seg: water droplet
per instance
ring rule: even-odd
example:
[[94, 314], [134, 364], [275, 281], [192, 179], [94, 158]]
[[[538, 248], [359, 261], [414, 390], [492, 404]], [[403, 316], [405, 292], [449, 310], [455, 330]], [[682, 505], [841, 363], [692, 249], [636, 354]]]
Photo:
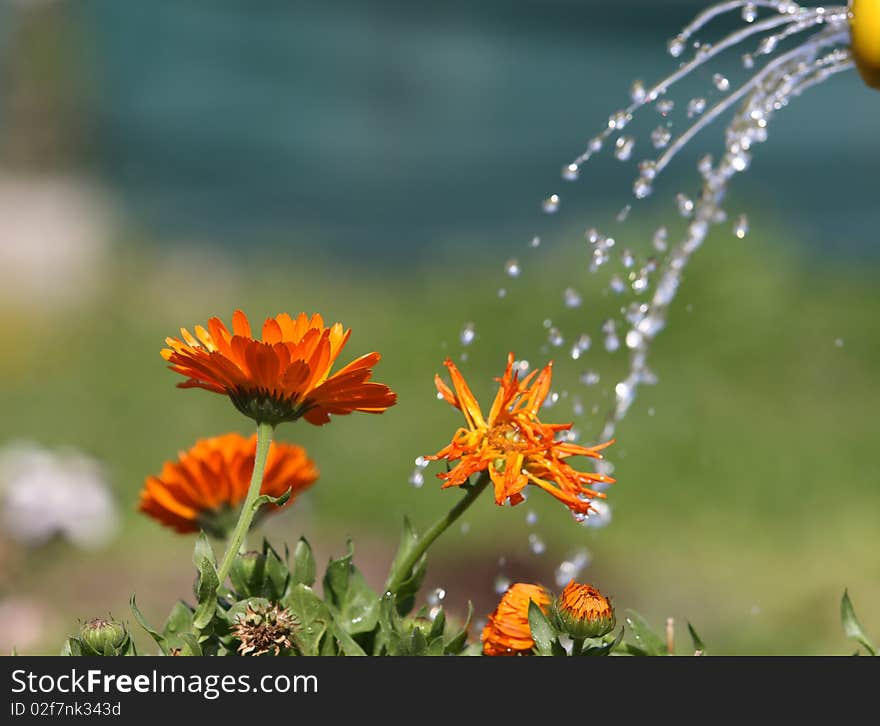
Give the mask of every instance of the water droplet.
[[625, 343], [628, 349], [634, 349], [638, 348], [641, 344], [643, 340], [643, 335], [639, 331], [635, 330], [631, 330], [627, 332], [625, 339]]
[[463, 327], [460, 334], [460, 340], [461, 344], [466, 346], [471, 344], [476, 339], [476, 332], [474, 323], [468, 322]]
[[571, 352], [571, 358], [575, 360], [579, 359], [583, 353], [589, 349], [591, 345], [591, 340], [590, 335], [582, 334], [573, 345]]
[[530, 241], [529, 246], [532, 248], [537, 248], [540, 246], [541, 242], [541, 238], [538, 236], [534, 236]]
[[591, 139], [588, 144], [588, 150], [592, 153], [597, 153], [602, 150], [603, 144], [603, 139], [598, 136]]
[[635, 80], [632, 84], [630, 91], [631, 100], [635, 103], [641, 103], [645, 100], [647, 93], [644, 83], [640, 80]]
[[713, 74], [712, 80], [713, 84], [718, 91], [725, 93], [729, 91], [730, 87], [730, 81], [723, 75], [719, 73]]
[[840, 348], [844, 347], [844, 341], [842, 338], [839, 338], [835, 339], [834, 343], [836, 347]]
[[408, 480], [409, 484], [416, 488], [421, 488], [424, 484], [424, 476], [421, 470], [418, 468], [413, 471]]
[[705, 111], [707, 103], [705, 98], [699, 97], [689, 100], [687, 107], [687, 113], [689, 119], [702, 114]]
[[537, 523], [538, 519], [538, 515], [532, 510], [527, 513], [526, 517], [526, 521], [527, 525], [531, 526]]
[[600, 380], [600, 376], [597, 372], [590, 370], [584, 372], [580, 375], [579, 379], [582, 384], [590, 386], [598, 384]]
[[615, 113], [609, 118], [608, 125], [611, 130], [622, 130], [628, 124], [631, 119], [631, 115], [622, 110]]
[[651, 132], [651, 140], [655, 149], [661, 149], [666, 147], [671, 140], [672, 136], [671, 132], [666, 126], [658, 126]]
[[617, 138], [615, 145], [615, 149], [614, 154], [617, 159], [621, 161], [627, 161], [631, 158], [635, 143], [635, 138], [628, 136], [622, 136]]
[[564, 338], [560, 330], [555, 327], [551, 327], [548, 332], [548, 342], [555, 347], [561, 346], [564, 342]]
[[653, 190], [651, 183], [644, 177], [640, 177], [633, 183], [633, 193], [637, 199], [643, 199], [649, 196]]
[[742, 56], [742, 64], [745, 69], [750, 70], [754, 68], [754, 59], [752, 55], [747, 53]]
[[576, 580], [584, 568], [590, 564], [591, 560], [591, 556], [588, 550], [584, 549], [579, 549], [570, 556], [558, 566], [555, 572], [555, 581], [557, 586], [561, 588], [565, 587], [572, 579]]
[[625, 222], [629, 215], [631, 211], [632, 207], [631, 205], [627, 204], [619, 212], [616, 217], [617, 222]]
[[708, 178], [712, 172], [713, 164], [713, 158], [711, 154], [704, 154], [699, 160], [697, 166], [699, 172], [704, 178]]
[[415, 460], [415, 466], [421, 469], [425, 468], [429, 465], [429, 461], [426, 457], [422, 456], [418, 456]]
[[671, 99], [662, 99], [656, 103], [655, 107], [658, 113], [665, 117], [674, 110], [674, 101]]
[[497, 594], [502, 594], [506, 592], [510, 587], [511, 583], [510, 579], [502, 575], [498, 575], [495, 579], [493, 585], [494, 589]]
[[620, 347], [620, 340], [616, 334], [610, 334], [605, 337], [604, 342], [604, 346], [607, 352], [616, 352]]
[[546, 550], [546, 546], [542, 539], [537, 534], [533, 533], [528, 536], [529, 548], [534, 555], [542, 555]]
[[758, 12], [756, 5], [752, 3], [748, 3], [743, 7], [742, 12], [742, 17], [745, 22], [750, 23], [754, 22], [757, 18]]
[[667, 46], [669, 54], [673, 57], [676, 58], [680, 57], [686, 48], [686, 38], [680, 35], [679, 35], [669, 40]]
[[626, 289], [626, 285], [623, 279], [618, 275], [613, 275], [609, 281], [609, 286], [611, 290], [617, 294], [622, 294]]
[[570, 287], [565, 289], [564, 294], [563, 294], [565, 306], [569, 308], [576, 308], [581, 306], [583, 301], [582, 297], [578, 291]]
[[772, 35], [764, 38], [759, 44], [757, 53], [767, 55], [773, 53], [777, 46], [779, 41], [778, 36]]
[[471, 526], [469, 522], [462, 522], [460, 526], [460, 531], [462, 535], [466, 535], [470, 532]]
[[432, 606], [436, 606], [445, 599], [446, 595], [446, 591], [441, 587], [437, 587], [428, 594], [427, 599], [428, 604]]
[[511, 258], [506, 262], [505, 266], [505, 270], [507, 275], [514, 278], [519, 276], [521, 272], [521, 268], [519, 263], [517, 259]]
[[569, 181], [574, 181], [578, 179], [580, 172], [580, 168], [578, 164], [575, 163], [571, 163], [563, 167], [562, 172], [562, 179]]
[[657, 252], [665, 252], [668, 247], [668, 232], [665, 226], [657, 229], [652, 238], [652, 245]]
[[676, 196], [676, 202], [680, 215], [684, 217], [690, 217], [694, 209], [694, 202], [687, 196], [683, 193], [678, 193]]
[[733, 230], [735, 236], [739, 239], [744, 239], [749, 231], [749, 223], [747, 215], [741, 214], [737, 219]]
[[497, 296], [502, 299], [506, 297], [508, 291], [504, 288], [500, 288], [497, 292]]
[[548, 214], [552, 214], [558, 211], [560, 200], [559, 196], [557, 194], [553, 194], [542, 201], [542, 208], [544, 212]]
[[594, 528], [601, 528], [607, 526], [611, 521], [612, 517], [611, 508], [605, 501], [596, 499], [591, 501], [591, 509], [583, 523], [584, 526]]

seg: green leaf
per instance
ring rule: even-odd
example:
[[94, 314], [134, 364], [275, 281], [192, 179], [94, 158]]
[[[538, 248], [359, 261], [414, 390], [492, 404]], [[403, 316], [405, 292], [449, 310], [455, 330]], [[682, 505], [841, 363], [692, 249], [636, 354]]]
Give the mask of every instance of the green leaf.
[[841, 600], [840, 612], [842, 625], [846, 636], [857, 641], [869, 654], [873, 656], [877, 655], [877, 649], [864, 631], [856, 615], [846, 589]]
[[423, 630], [416, 626], [413, 630], [410, 642], [410, 650], [409, 654], [415, 656], [423, 656], [427, 654], [427, 649], [428, 645]]
[[382, 648], [388, 656], [408, 655], [409, 651], [408, 642], [404, 635], [403, 623], [398, 613], [394, 595], [388, 593], [380, 600], [380, 615], [378, 624], [380, 629], [380, 654]]
[[287, 558], [282, 558], [268, 542], [264, 540], [263, 549], [266, 559], [264, 586], [262, 595], [273, 601], [277, 601], [284, 597], [291, 585], [291, 575], [287, 562]]
[[468, 613], [465, 621], [462, 627], [447, 641], [444, 649], [444, 653], [450, 655], [456, 655], [460, 654], [466, 645], [467, 638], [474, 611], [473, 604], [469, 600], [468, 605]]
[[201, 532], [196, 542], [193, 558], [194, 563], [199, 573], [198, 583], [196, 593], [198, 604], [193, 617], [193, 625], [196, 630], [201, 631], [205, 630], [214, 618], [217, 606], [217, 590], [220, 585], [216, 569], [216, 563], [212, 549], [205, 533]]
[[275, 497], [265, 494], [258, 496], [253, 505], [253, 511], [256, 511], [266, 504], [272, 504], [281, 507], [290, 499], [292, 489], [288, 488], [282, 495]]
[[640, 654], [651, 656], [668, 655], [665, 642], [660, 636], [653, 632], [648, 624], [639, 614], [632, 610], [627, 610], [625, 620], [630, 632], [633, 636], [636, 642], [633, 650], [642, 652], [633, 654]]
[[325, 635], [332, 629], [333, 621], [332, 615], [327, 606], [309, 586], [299, 583], [293, 587], [282, 603], [297, 617], [299, 624], [296, 634], [297, 644], [303, 655], [317, 655], [320, 651], [322, 640], [326, 641]]
[[266, 557], [262, 553], [254, 552], [247, 552], [236, 556], [230, 569], [229, 576], [236, 594], [244, 598], [263, 595], [266, 566]]
[[181, 651], [181, 655], [192, 656], [202, 656], [203, 654], [202, 648], [197, 638], [191, 633], [182, 633], [180, 638], [184, 646]]
[[444, 635], [445, 629], [446, 618], [444, 609], [441, 606], [438, 610], [432, 622], [431, 628], [426, 638], [431, 641]]
[[346, 555], [329, 563], [324, 579], [324, 587], [325, 597], [339, 627], [351, 635], [372, 632], [378, 623], [380, 606], [378, 594], [370, 588], [362, 574], [353, 564], [353, 549], [350, 541]]
[[[403, 616], [411, 612], [415, 603], [415, 598], [424, 580], [427, 568], [427, 559], [424, 555], [416, 563], [396, 591], [398, 612]], [[409, 519], [404, 517], [402, 533], [399, 546], [391, 567], [392, 572], [396, 571], [397, 567], [411, 555], [418, 541], [418, 536]]]
[[166, 637], [158, 632], [150, 626], [136, 604], [135, 594], [132, 594], [130, 600], [130, 608], [135, 618], [139, 624], [153, 639], [156, 642], [163, 654], [167, 655], [169, 651], [169, 645]]
[[315, 584], [317, 567], [312, 550], [307, 540], [303, 536], [297, 543], [294, 549], [293, 558], [294, 565], [292, 573], [294, 584], [303, 584], [311, 587]]
[[702, 640], [695, 630], [691, 623], [688, 621], [688, 629], [690, 636], [692, 640], [694, 651], [696, 652], [698, 651], [703, 654], [706, 654], [706, 648]]
[[532, 638], [535, 642], [535, 650], [538, 655], [548, 656], [553, 654], [554, 644], [559, 646], [557, 634], [547, 617], [538, 605], [532, 599], [529, 603], [528, 613], [528, 617]]

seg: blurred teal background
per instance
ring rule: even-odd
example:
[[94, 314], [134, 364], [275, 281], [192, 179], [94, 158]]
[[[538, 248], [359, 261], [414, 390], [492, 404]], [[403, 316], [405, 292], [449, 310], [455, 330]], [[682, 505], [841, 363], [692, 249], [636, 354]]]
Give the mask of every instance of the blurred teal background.
[[[20, 439], [78, 447], [105, 462], [126, 519], [120, 536], [105, 550], [82, 552], [60, 542], [33, 550], [0, 535], [0, 608], [14, 615], [0, 639], [27, 652], [53, 652], [78, 620], [108, 612], [125, 617], [131, 590], [153, 622], [189, 592], [191, 539], [176, 536], [133, 512], [142, 479], [201, 436], [249, 428], [226, 400], [200, 391], [178, 391], [157, 353], [165, 336], [241, 306], [253, 319], [283, 311], [315, 310], [354, 329], [349, 353], [383, 352], [375, 377], [399, 391], [401, 403], [382, 417], [351, 416], [319, 430], [302, 423], [281, 429], [280, 437], [306, 445], [323, 472], [318, 486], [268, 528], [277, 541], [306, 534], [322, 558], [341, 551], [349, 534], [370, 581], [380, 585], [405, 512], [423, 527], [457, 498], [435, 485], [430, 468], [420, 490], [407, 483], [416, 456], [441, 448], [461, 422], [434, 397], [431, 379], [447, 354], [460, 355], [457, 335], [466, 320], [478, 325], [465, 370], [484, 401], [510, 348], [538, 363], [550, 356], [534, 337], [548, 313], [569, 331], [610, 303], [586, 272], [582, 230], [613, 216], [630, 198], [633, 169], [606, 163], [566, 186], [558, 171], [628, 98], [629, 83], [674, 69], [665, 44], [704, 1], [386, 2], [24, 1], [0, 4], [0, 443]], [[880, 99], [849, 73], [821, 86], [779, 114], [748, 175], [736, 179], [727, 208], [748, 211], [754, 231], [740, 242], [719, 226], [699, 253], [652, 356], [661, 383], [643, 392], [618, 436], [612, 523], [602, 531], [579, 528], [555, 501], [536, 495], [514, 510], [483, 503], [435, 547], [427, 585], [443, 587], [454, 610], [472, 598], [481, 614], [495, 607], [495, 576], [553, 582], [556, 564], [582, 546], [593, 556], [582, 576], [659, 626], [669, 616], [693, 622], [714, 653], [847, 653], [836, 611], [846, 585], [868, 630], [880, 638], [880, 469], [876, 459], [878, 267], [877, 133]], [[674, 213], [654, 202], [634, 211], [628, 234], [643, 238]], [[683, 160], [663, 183], [666, 193], [697, 189], [694, 166]], [[568, 278], [578, 279], [584, 308], [561, 312], [555, 303]], [[504, 280], [502, 263], [512, 255], [531, 260], [521, 281]], [[562, 213], [542, 218], [538, 201], [555, 190], [564, 196]], [[570, 361], [556, 375], [574, 396], [578, 375]], [[717, 125], [701, 143], [717, 153], [723, 129]], [[588, 438], [601, 427], [596, 416], [577, 422]], [[539, 556], [527, 546], [530, 532], [547, 543]], [[621, 366], [596, 350], [594, 368]], [[545, 242], [533, 255], [526, 241], [539, 232]], [[570, 407], [547, 412], [568, 421]]]

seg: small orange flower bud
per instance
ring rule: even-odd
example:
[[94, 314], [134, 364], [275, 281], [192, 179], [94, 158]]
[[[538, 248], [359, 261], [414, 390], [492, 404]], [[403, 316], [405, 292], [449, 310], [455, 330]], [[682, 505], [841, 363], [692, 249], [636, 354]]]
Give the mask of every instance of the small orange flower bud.
[[534, 646], [528, 616], [530, 602], [534, 601], [546, 615], [552, 601], [550, 593], [540, 585], [516, 583], [506, 591], [494, 612], [488, 616], [488, 622], [482, 633], [483, 653], [488, 656], [511, 656], [529, 653]]
[[554, 608], [559, 624], [572, 638], [579, 639], [600, 637], [608, 633], [615, 627], [616, 621], [613, 607], [609, 599], [604, 596], [596, 589], [590, 585], [577, 583], [572, 579], [557, 599]]

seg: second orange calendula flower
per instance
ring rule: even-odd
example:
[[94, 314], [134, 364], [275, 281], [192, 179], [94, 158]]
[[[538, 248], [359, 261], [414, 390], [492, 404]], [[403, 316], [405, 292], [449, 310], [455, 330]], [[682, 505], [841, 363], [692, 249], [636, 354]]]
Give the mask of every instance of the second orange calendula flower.
[[296, 319], [285, 313], [267, 319], [263, 325], [261, 340], [253, 337], [247, 316], [238, 309], [233, 315], [232, 332], [216, 317], [208, 321], [207, 328], [195, 326], [195, 335], [181, 328], [182, 339], [170, 337], [165, 340], [169, 347], [160, 351], [172, 370], [185, 376], [187, 380], [177, 385], [182, 388], [197, 387], [227, 395], [241, 412], [260, 423], [276, 424], [303, 418], [316, 426], [330, 422], [330, 416], [349, 414], [353, 412], [381, 413], [396, 403], [396, 395], [388, 386], [370, 381], [373, 366], [382, 358], [375, 351], [359, 357], [333, 374], [330, 371], [351, 334], [338, 323], [326, 328], [322, 316], [301, 314]]
[[[255, 435], [247, 438], [235, 433], [199, 440], [188, 452], [181, 453], [178, 460], [166, 462], [159, 475], [147, 477], [140, 497], [139, 510], [180, 533], [194, 533], [201, 529], [217, 537], [222, 537], [235, 521], [237, 509], [245, 499], [254, 465], [257, 442]], [[313, 484], [318, 477], [318, 470], [303, 448], [297, 445], [272, 443], [260, 493], [278, 498], [290, 489], [291, 495], [288, 504], [301, 492]], [[279, 507], [264, 507], [263, 512], [277, 511]]]
[[446, 401], [462, 411], [468, 427], [458, 429], [449, 445], [426, 459], [459, 462], [454, 468], [437, 476], [445, 481], [442, 487], [461, 486], [475, 473], [487, 471], [493, 483], [496, 503], [500, 505], [509, 500], [512, 506], [524, 501], [523, 490], [528, 484], [534, 484], [561, 501], [576, 515], [583, 516], [590, 512], [590, 499], [606, 495], [591, 488], [594, 483], [612, 483], [614, 479], [602, 474], [578, 471], [566, 462], [572, 455], [601, 459], [600, 451], [614, 442], [587, 447], [556, 439], [558, 434], [571, 428], [572, 424], [545, 424], [538, 419], [538, 412], [549, 393], [552, 374], [552, 363], [520, 380], [514, 368], [514, 355], [510, 353], [504, 376], [498, 379], [500, 386], [488, 415], [484, 417], [480, 406], [455, 364], [448, 358], [445, 363], [453, 383], [453, 391], [437, 376], [435, 380], [438, 391]]
[[511, 656], [530, 653], [535, 644], [531, 634], [528, 614], [530, 602], [534, 601], [546, 615], [551, 603], [551, 595], [545, 588], [539, 585], [523, 583], [517, 583], [509, 587], [502, 597], [497, 607], [488, 617], [487, 624], [483, 630], [481, 638], [484, 654], [488, 656]]

